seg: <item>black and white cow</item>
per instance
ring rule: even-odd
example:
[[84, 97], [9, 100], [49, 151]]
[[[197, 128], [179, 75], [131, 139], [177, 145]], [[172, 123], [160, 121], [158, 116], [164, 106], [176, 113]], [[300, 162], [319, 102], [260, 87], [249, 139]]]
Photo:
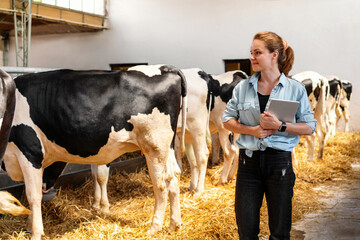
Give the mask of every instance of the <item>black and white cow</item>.
[[[185, 153], [191, 169], [190, 191], [198, 195], [202, 194], [204, 191], [205, 179], [207, 167], [209, 152], [211, 144], [211, 137], [208, 130], [210, 109], [213, 105], [215, 96], [219, 94], [219, 83], [208, 74], [201, 69], [197, 68], [193, 68], [189, 69], [181, 69], [187, 80], [188, 92], [188, 109], [186, 119], [185, 146]], [[177, 156], [178, 161], [181, 166], [181, 155], [178, 147]]]
[[[0, 97], [0, 126], [1, 124], [0, 133], [0, 164], [2, 163], [4, 154], [7, 146], [14, 114], [15, 106], [15, 84], [11, 76], [4, 71], [0, 69], [0, 77], [2, 81], [0, 83], [0, 88], [1, 92]], [[31, 211], [27, 209], [13, 196], [9, 193], [5, 191], [0, 191], [0, 214], [11, 214], [15, 216], [26, 214], [31, 214]]]
[[350, 113], [349, 108], [350, 100], [352, 92], [352, 84], [350, 81], [344, 80], [340, 80], [340, 78], [336, 76], [330, 75], [325, 76], [328, 78], [329, 82], [332, 81], [336, 81], [334, 82], [340, 81], [341, 89], [341, 91], [339, 103], [339, 111], [341, 112], [337, 112], [336, 127], [337, 129], [339, 126], [339, 121], [342, 117], [343, 118], [345, 122], [345, 132], [349, 132], [349, 127]]
[[178, 178], [180, 170], [176, 162], [174, 151], [174, 142], [180, 109], [186, 117], [186, 81], [181, 71], [173, 66], [147, 66], [144, 71], [83, 71], [61, 70], [24, 75], [15, 78], [17, 103], [8, 146], [4, 159], [7, 172], [14, 181], [25, 181], [26, 194], [32, 212], [29, 221], [33, 239], [39, 239], [44, 234], [41, 213], [42, 183], [42, 175], [44, 168], [57, 161], [62, 161], [72, 163], [106, 165], [122, 154], [140, 149], [145, 155], [155, 195], [155, 210], [149, 233], [155, 233], [162, 229], [168, 193], [170, 198], [171, 217], [169, 229], [174, 230], [179, 228], [181, 223]]
[[[190, 186], [190, 191], [199, 196], [204, 192], [205, 178], [209, 153], [208, 145], [211, 144], [210, 134], [208, 130], [209, 120], [209, 112], [210, 107], [214, 108], [215, 97], [219, 95], [220, 87], [218, 81], [213, 79], [211, 75], [198, 68], [193, 68], [189, 69], [181, 69], [187, 81], [187, 106], [186, 117], [185, 140], [185, 153], [190, 166], [191, 175]], [[110, 207], [107, 194], [107, 186], [109, 174], [109, 166], [103, 165], [92, 165], [91, 168], [94, 181], [94, 201], [92, 207], [98, 209], [102, 212], [108, 212]], [[47, 185], [47, 189], [45, 192], [51, 191], [51, 187], [54, 185], [55, 181], [61, 173], [65, 166], [63, 162], [57, 162], [45, 169], [44, 174], [44, 181]], [[182, 164], [183, 150], [178, 141], [175, 144], [175, 154], [180, 168], [182, 169]], [[132, 67], [128, 69], [131, 70], [145, 71], [143, 65]], [[178, 124], [178, 129], [181, 129], [182, 124], [182, 114], [180, 113]], [[178, 131], [177, 140], [183, 135]]]
[[14, 114], [15, 108], [15, 101], [16, 103], [15, 94], [15, 84], [11, 76], [1, 69], [0, 70], [0, 77], [2, 81], [0, 83], [0, 88], [1, 92], [0, 97], [0, 122], [1, 126], [0, 131], [0, 164], [2, 163], [5, 151], [7, 146]]
[[[209, 153], [208, 145], [211, 145], [210, 133], [208, 132], [209, 118], [209, 111], [210, 107], [214, 107], [215, 96], [219, 96], [219, 82], [215, 80], [201, 69], [197, 68], [181, 69], [187, 81], [187, 103], [185, 137], [185, 153], [190, 166], [191, 175], [190, 186], [190, 191], [197, 195], [203, 194], [204, 190], [206, 172]], [[109, 173], [109, 167], [104, 166], [92, 165], [92, 173], [95, 185], [93, 208], [98, 209], [104, 212], [109, 211], [109, 204], [107, 194], [107, 185]], [[177, 140], [175, 143], [175, 154], [180, 168], [182, 169], [183, 148]], [[128, 70], [139, 70], [143, 71], [143, 65], [132, 67]], [[183, 125], [179, 119], [178, 124], [178, 130]], [[179, 118], [183, 119], [181, 112]], [[178, 136], [183, 135], [178, 131]]]
[[314, 116], [317, 121], [317, 125], [315, 130], [315, 135], [314, 134], [306, 137], [306, 140], [308, 148], [308, 159], [313, 160], [314, 151], [315, 147], [315, 136], [318, 138], [319, 145], [319, 149], [317, 157], [322, 160], [324, 147], [328, 138], [330, 137], [336, 126], [336, 117], [340, 111], [339, 108], [340, 93], [341, 89], [340, 81], [336, 81], [334, 80], [329, 82], [327, 78], [323, 76], [316, 72], [310, 71], [304, 71], [306, 72], [299, 73], [292, 76], [292, 78], [302, 82], [304, 84], [307, 91], [311, 107], [314, 112]]
[[[349, 106], [352, 92], [352, 83], [349, 81], [345, 80], [341, 80], [342, 86], [342, 91], [340, 103], [340, 107], [342, 111], [342, 117], [344, 118], [345, 124], [345, 132], [348, 132], [349, 130], [350, 112]], [[340, 117], [338, 117], [337, 123], [339, 123]]]
[[219, 156], [219, 141], [223, 151], [224, 157], [224, 166], [219, 180], [217, 185], [221, 185], [227, 183], [233, 179], [236, 173], [238, 164], [238, 158], [239, 150], [235, 142], [238, 137], [238, 134], [234, 134], [223, 127], [222, 117], [224, 110], [225, 112], [227, 102], [231, 99], [233, 90], [236, 85], [242, 80], [248, 78], [247, 74], [245, 72], [238, 70], [235, 71], [229, 71], [219, 75], [213, 75], [213, 78], [220, 82], [220, 91], [219, 95], [215, 99], [215, 105], [210, 114], [210, 122], [209, 124], [211, 133], [213, 134], [213, 157], [212, 161], [217, 163]]

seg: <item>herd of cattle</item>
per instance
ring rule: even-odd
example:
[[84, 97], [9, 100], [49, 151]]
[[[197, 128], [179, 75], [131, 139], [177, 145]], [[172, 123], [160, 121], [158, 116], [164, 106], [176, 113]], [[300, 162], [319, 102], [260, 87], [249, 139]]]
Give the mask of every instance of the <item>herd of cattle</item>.
[[[238, 164], [238, 149], [233, 140], [238, 137], [224, 128], [221, 118], [235, 85], [248, 77], [243, 71], [232, 71], [217, 75], [208, 74], [200, 69], [180, 69], [168, 65], [135, 66], [125, 71], [82, 71], [60, 70], [23, 75], [12, 80], [10, 76], [1, 70], [2, 86], [2, 93], [0, 104], [2, 123], [0, 131], [0, 157], [4, 156], [4, 166], [9, 176], [16, 181], [24, 181], [27, 199], [32, 212], [21, 209], [21, 214], [30, 214], [28, 227], [33, 239], [40, 239], [44, 233], [41, 212], [41, 205], [43, 182], [53, 182], [61, 173], [62, 167], [53, 163], [60, 161], [69, 163], [92, 164], [95, 187], [94, 207], [106, 212], [109, 208], [106, 187], [109, 175], [109, 163], [124, 153], [140, 150], [145, 156], [154, 191], [155, 201], [155, 209], [149, 233], [154, 234], [162, 229], [168, 195], [170, 200], [170, 230], [177, 230], [181, 224], [179, 189], [179, 176], [182, 170], [182, 158], [185, 153], [191, 168], [190, 190], [197, 194], [203, 194], [209, 154], [212, 149], [214, 163], [218, 161], [220, 145], [223, 151], [224, 165], [218, 184], [221, 185], [233, 180]], [[319, 150], [318, 157], [321, 158], [326, 140], [334, 134], [340, 118], [345, 119], [345, 131], [349, 129], [349, 103], [352, 90], [351, 83], [332, 76], [325, 77], [315, 72], [302, 72], [291, 77], [305, 84], [313, 112], [318, 122], [315, 135], [307, 137], [308, 159], [312, 160], [314, 155], [315, 137], [319, 142]], [[0, 198], [0, 213], [16, 213], [10, 209], [3, 207], [5, 202], [21, 207], [19, 203], [4, 197], [2, 192]]]

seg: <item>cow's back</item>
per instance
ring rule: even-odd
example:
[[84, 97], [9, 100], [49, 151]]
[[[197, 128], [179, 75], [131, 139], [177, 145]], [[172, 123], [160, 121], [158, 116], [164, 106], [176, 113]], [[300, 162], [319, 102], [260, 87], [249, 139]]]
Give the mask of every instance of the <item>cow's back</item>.
[[[25, 97], [28, 105], [31, 121], [46, 135], [47, 139], [67, 149], [69, 153], [85, 157], [97, 154], [100, 148], [105, 145], [112, 129], [117, 132], [123, 129], [130, 131], [134, 128], [128, 121], [131, 116], [139, 114], [150, 114], [155, 107], [161, 112], [171, 115], [171, 121], [176, 123], [177, 117], [180, 107], [180, 77], [172, 73], [166, 73], [170, 76], [156, 75], [150, 78], [141, 72], [135, 71], [86, 71], [58, 70], [54, 71], [26, 75], [16, 78], [15, 83], [20, 94]], [[175, 103], [175, 109], [169, 102]], [[18, 118], [16, 123], [22, 122]]]

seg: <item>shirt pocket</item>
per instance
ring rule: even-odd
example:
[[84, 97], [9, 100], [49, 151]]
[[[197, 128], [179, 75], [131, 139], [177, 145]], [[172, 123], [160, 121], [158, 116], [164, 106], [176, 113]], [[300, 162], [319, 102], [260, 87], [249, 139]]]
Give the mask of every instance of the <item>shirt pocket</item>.
[[255, 105], [253, 102], [242, 102], [244, 103], [239, 103], [237, 106], [239, 112], [240, 122], [243, 124], [252, 126], [260, 124], [259, 123], [260, 115], [260, 111]]

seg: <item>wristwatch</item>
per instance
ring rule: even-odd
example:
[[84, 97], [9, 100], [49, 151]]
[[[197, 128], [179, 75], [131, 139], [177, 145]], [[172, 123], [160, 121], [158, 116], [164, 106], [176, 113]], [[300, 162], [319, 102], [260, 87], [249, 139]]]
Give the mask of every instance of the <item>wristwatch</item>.
[[282, 121], [282, 124], [278, 130], [280, 132], [285, 132], [285, 131], [287, 127], [286, 122]]

